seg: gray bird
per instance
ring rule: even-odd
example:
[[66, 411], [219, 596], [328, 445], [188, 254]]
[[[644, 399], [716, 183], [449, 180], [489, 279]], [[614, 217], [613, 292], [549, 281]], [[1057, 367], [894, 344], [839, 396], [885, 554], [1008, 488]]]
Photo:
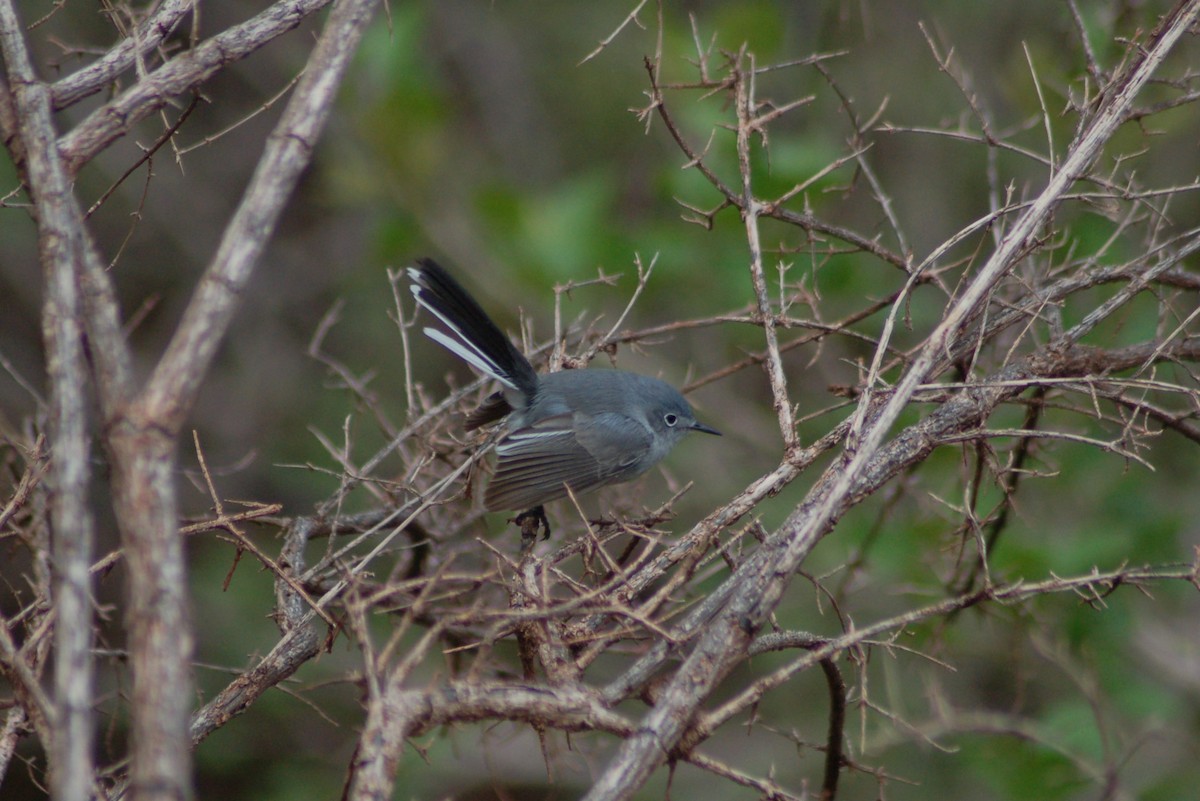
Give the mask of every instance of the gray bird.
[[496, 446], [497, 468], [483, 499], [488, 510], [526, 510], [515, 519], [520, 524], [531, 519], [549, 535], [542, 504], [566, 496], [568, 488], [577, 495], [611, 484], [629, 481], [656, 465], [689, 430], [719, 435], [717, 430], [698, 422], [690, 405], [677, 390], [659, 379], [615, 369], [578, 369], [540, 375], [460, 284], [431, 259], [420, 259], [408, 271], [415, 300], [447, 326], [451, 334], [425, 327], [425, 334], [504, 386], [466, 418], [467, 431], [504, 418], [507, 430]]

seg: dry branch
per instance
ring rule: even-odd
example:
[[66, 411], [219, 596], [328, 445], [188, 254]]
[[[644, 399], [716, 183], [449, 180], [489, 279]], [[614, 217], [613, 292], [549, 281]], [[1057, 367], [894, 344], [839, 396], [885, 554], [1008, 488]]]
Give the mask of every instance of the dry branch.
[[[59, 149], [65, 159], [68, 172], [74, 174], [99, 153], [131, 130], [136, 123], [166, 105], [173, 98], [195, 89], [222, 69], [248, 55], [277, 37], [294, 29], [310, 16], [329, 4], [330, 0], [286, 0], [273, 4], [246, 22], [220, 33], [191, 50], [172, 59], [90, 114], [60, 140]], [[78, 92], [87, 93], [107, 80], [110, 70], [102, 69], [79, 78], [77, 91], [74, 83], [63, 91], [62, 103], [70, 102]], [[125, 62], [126, 56], [113, 61], [112, 71]]]
[[[551, 369], [576, 368], [675, 336], [742, 335], [738, 349], [688, 386], [725, 390], [736, 376], [739, 401], [761, 397], [772, 431], [753, 445], [766, 456], [737, 493], [709, 501], [703, 519], [675, 515], [687, 485], [650, 511], [623, 497], [595, 521], [576, 505], [546, 550], [516, 553], [514, 537], [485, 539], [478, 488], [495, 434], [464, 435], [457, 416], [487, 392], [479, 380], [437, 397], [417, 381], [404, 292], [396, 296], [407, 417], [371, 382], [372, 374], [333, 351], [339, 306], [318, 324], [308, 353], [333, 374], [386, 444], [363, 459], [351, 417], [338, 437], [317, 433], [337, 486], [312, 515], [277, 519], [278, 505], [231, 514], [202, 455], [201, 470], [212, 511], [183, 526], [178, 515], [178, 440], [282, 213], [312, 155], [373, 2], [334, 3], [325, 27], [169, 344], [140, 387], [117, 300], [119, 272], [107, 269], [70, 183], [78, 169], [153, 113], [313, 16], [329, 0], [288, 0], [171, 56], [165, 49], [194, 4], [163, 0], [98, 60], [51, 85], [37, 79], [11, 0], [0, 0], [0, 129], [34, 207], [45, 277], [48, 449], [30, 445], [0, 507], [0, 543], [31, 556], [29, 591], [0, 618], [0, 673], [12, 695], [0, 728], [0, 783], [27, 736], [46, 747], [56, 797], [191, 797], [190, 751], [276, 688], [307, 699], [298, 671], [324, 669], [321, 650], [347, 649], [360, 664], [339, 678], [363, 705], [346, 797], [390, 799], [414, 736], [504, 721], [530, 728], [552, 773], [559, 732], [609, 748], [588, 799], [626, 799], [677, 763], [772, 798], [809, 798], [806, 763], [788, 775], [758, 775], [724, 753], [720, 734], [745, 721], [747, 737], [774, 737], [801, 753], [824, 749], [823, 800], [832, 801], [844, 773], [893, 782], [871, 753], [842, 751], [846, 708], [877, 717], [899, 738], [934, 736], [884, 707], [869, 685], [872, 654], [944, 658], [904, 645], [907, 633], [1055, 595], [1100, 609], [1117, 589], [1196, 582], [1196, 564], [1098, 569], [1033, 581], [1012, 580], [999, 565], [1031, 480], [1057, 470], [1049, 456], [1071, 445], [1137, 470], [1159, 467], [1158, 435], [1200, 443], [1200, 279], [1193, 268], [1200, 230], [1174, 224], [1170, 204], [1199, 185], [1140, 186], [1112, 142], [1118, 128], [1200, 100], [1192, 77], [1155, 74], [1200, 10], [1200, 0], [1180, 3], [1150, 36], [1128, 42], [1122, 67], [1106, 71], [1073, 2], [1067, 11], [1082, 41], [1083, 102], [1072, 96], [1064, 117], [1080, 126], [1061, 154], [1048, 79], [1032, 75], [1041, 111], [1005, 130], [972, 84], [963, 59], [922, 26], [934, 65], [954, 83], [963, 117], [938, 129], [881, 122], [886, 100], [862, 115], [825, 53], [763, 66], [749, 47], [717, 55], [692, 17], [696, 82], [662, 80], [668, 8], [660, 2], [645, 121], [659, 120], [708, 196], [681, 202], [689, 219], [713, 230], [737, 214], [744, 292], [710, 316], [630, 329], [659, 278], [636, 257], [637, 284], [614, 322], [564, 322], [563, 296], [613, 276], [557, 287], [553, 339], [534, 351]], [[277, 635], [196, 710], [184, 538], [215, 529], [240, 552], [247, 549], [274, 584]], [[987, 203], [922, 257], [878, 156], [878, 137], [921, 136], [985, 154]], [[863, 615], [847, 588], [871, 570], [872, 547], [904, 503], [934, 506], [949, 555], [931, 553], [933, 598]], [[133, 686], [112, 705], [133, 722], [130, 759], [94, 765], [93, 586], [123, 561], [130, 591], [122, 606]], [[850, 131], [840, 153], [764, 197], [770, 149], [816, 100], [830, 100]], [[825, 669], [830, 693], [825, 741], [759, 717], [772, 695], [815, 666]], [[867, 499], [882, 500], [872, 530], [833, 581], [804, 574], [812, 548]], [[92, 553], [89, 438], [95, 436], [109, 456], [123, 548], [97, 560]], [[833, 311], [816, 279], [823, 266], [844, 258], [883, 277], [878, 293]], [[839, 629], [832, 637], [786, 631], [774, 614], [801, 574]], [[853, 170], [843, 193], [871, 206], [878, 227], [847, 222], [808, 195]], [[858, 379], [838, 377], [829, 408], [798, 414], [821, 389], [800, 367], [843, 358]], [[728, 124], [696, 134], [676, 103], [689, 93], [719, 105]], [[771, 79], [793, 69], [815, 69], [818, 94], [772, 100]], [[1087, 252], [1070, 234], [1076, 208], [1108, 219], [1108, 241]], [[1045, 167], [1044, 188], [1026, 197], [1004, 183], [1003, 159]], [[54, 114], [111, 85], [116, 94], [60, 137]], [[953, 490], [934, 489], [922, 467], [947, 447], [958, 457]], [[1037, 739], [1039, 732], [1021, 721], [960, 714], [953, 720]], [[1117, 756], [1091, 761], [1063, 752], [1097, 783], [1118, 774]], [[786, 492], [787, 519], [772, 533], [759, 521], [767, 501]], [[272, 524], [284, 534], [278, 558], [243, 523]], [[642, 0], [586, 61], [641, 24]], [[357, 487], [374, 508], [345, 515]], [[689, 502], [710, 489], [706, 477], [691, 475]], [[94, 383], [100, 421], [88, 420], [88, 381]], [[1169, 97], [1141, 100], [1152, 75]], [[184, 114], [152, 146], [172, 144]], [[41, 687], [53, 652], [53, 693]], [[15, 447], [0, 426], [0, 457]]]
[[[948, 310], [881, 409], [872, 402], [873, 391], [869, 386], [861, 398], [849, 448], [827, 488], [797, 509], [758, 553], [730, 578], [730, 602], [706, 629], [634, 736], [626, 740], [588, 795], [589, 801], [626, 799], [664, 761], [664, 754], [680, 741], [697, 707], [741, 657], [753, 634], [764, 625], [798, 566], [852, 500], [872, 484], [870, 478], [886, 468], [887, 462], [876, 458], [885, 436], [935, 361], [942, 355], [963, 322], [975, 311], [999, 279], [1016, 264], [1063, 195], [1088, 168], [1119, 125], [1139, 91], [1200, 12], [1200, 2], [1190, 0], [1165, 19], [1142, 55], [1118, 78], [1084, 133], [1070, 148], [1057, 173], [1027, 211], [1010, 228], [992, 256]], [[964, 392], [930, 416], [933, 421], [987, 412], [1000, 397], [988, 398], [986, 392]], [[921, 451], [920, 443], [895, 439], [895, 446], [910, 453]], [[1012, 378], [1022, 378], [1025, 371], [1014, 366]]]

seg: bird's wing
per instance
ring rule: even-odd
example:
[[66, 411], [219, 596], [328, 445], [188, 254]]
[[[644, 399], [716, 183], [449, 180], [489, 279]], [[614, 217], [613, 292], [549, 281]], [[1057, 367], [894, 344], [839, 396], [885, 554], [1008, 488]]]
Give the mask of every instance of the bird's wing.
[[553, 416], [508, 433], [497, 446], [498, 461], [495, 474], [485, 493], [485, 505], [492, 510], [523, 510], [565, 496], [567, 485], [574, 493], [583, 493], [620, 478], [649, 451], [652, 441], [651, 433], [635, 421], [621, 415], [609, 414], [590, 416], [576, 413]]

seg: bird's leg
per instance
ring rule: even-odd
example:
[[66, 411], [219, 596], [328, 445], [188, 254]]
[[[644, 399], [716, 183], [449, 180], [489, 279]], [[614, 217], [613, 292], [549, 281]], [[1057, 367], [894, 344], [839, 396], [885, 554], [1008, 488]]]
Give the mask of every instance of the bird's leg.
[[537, 538], [538, 531], [542, 530], [542, 540], [548, 539], [550, 535], [550, 527], [542, 504], [521, 513], [511, 521], [520, 527], [522, 536], [522, 549], [531, 548]]

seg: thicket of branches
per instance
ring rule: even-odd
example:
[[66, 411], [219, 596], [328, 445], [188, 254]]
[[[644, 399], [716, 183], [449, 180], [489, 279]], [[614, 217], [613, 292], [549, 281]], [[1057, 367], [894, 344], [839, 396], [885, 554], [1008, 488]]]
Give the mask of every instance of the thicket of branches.
[[[611, 44], [645, 24], [658, 40], [645, 62], [643, 125], [674, 142], [677, 162], [701, 178], [681, 206], [697, 237], [738, 229], [742, 296], [721, 313], [646, 324], [658, 260], [629, 255], [639, 279], [617, 321], [568, 318], [560, 303], [595, 283], [585, 276], [556, 288], [553, 335], [525, 341], [544, 369], [576, 369], [714, 330], [754, 344], [689, 377], [685, 391], [721, 390], [701, 413], [735, 436], [747, 405], [768, 398], [775, 428], [753, 446], [772, 463], [726, 497], [702, 468], [671, 467], [668, 494], [653, 500], [633, 487], [603, 493], [600, 515], [562, 503], [551, 541], [521, 553], [515, 531], [491, 538], [479, 498], [494, 432], [465, 436], [460, 417], [491, 390], [479, 380], [444, 393], [417, 363], [443, 355], [419, 336], [399, 271], [392, 272], [396, 349], [404, 355], [405, 416], [326, 341], [334, 316], [315, 327], [311, 349], [387, 444], [366, 457], [348, 425], [344, 442], [323, 438], [338, 486], [311, 511], [229, 501], [188, 418], [291, 195], [311, 161], [358, 41], [378, 10], [367, 0], [333, 3], [223, 233], [168, 342], [148, 369], [136, 362], [120, 297], [120, 243], [96, 241], [75, 178], [100, 154], [161, 113], [161, 133], [121, 179], [171, 149], [213, 78], [322, 9], [324, 0], [281, 2], [214, 34], [189, 33], [191, 2], [122, 7], [123, 39], [54, 82], [30, 52], [43, 30], [0, 0], [0, 126], [21, 186], [6, 198], [5, 215], [28, 214], [36, 224], [41, 270], [45, 380], [28, 381], [8, 365], [8, 376], [40, 400], [34, 416], [6, 427], [0, 536], [7, 589], [0, 622], [0, 788], [20, 769], [58, 798], [192, 798], [194, 748], [244, 714], [252, 728], [263, 696], [340, 651], [354, 664], [339, 675], [360, 694], [353, 755], [343, 764], [347, 798], [392, 798], [414, 751], [446, 762], [445, 730], [533, 732], [550, 786], [568, 750], [589, 763], [590, 780], [563, 783], [591, 800], [627, 798], [679, 776], [703, 776], [713, 797], [834, 798], [840, 785], [892, 798], [912, 779], [886, 758], [897, 743], [940, 746], [944, 736], [969, 731], [1022, 740], [1068, 764], [1072, 778], [1044, 793], [1132, 797], [1124, 772], [1141, 739], [1107, 729], [1102, 711], [1086, 724], [1105, 744], [1098, 754], [1047, 737], [1034, 711], [955, 707], [933, 677], [965, 658], [958, 631], [981, 624], [1021, 640], [1025, 616], [1048, 616], [1064, 627], [1068, 612], [1031, 612], [1038, 600], [1062, 598], [1104, 614], [1131, 596], [1197, 586], [1198, 554], [1183, 545], [1153, 561], [1132, 550], [1089, 570], [1029, 572], [1006, 560], [1017, 524], [1052, 540], [1059, 518], [1098, 499], [1071, 496], [1043, 519], [1025, 497], [1081, 451], [1146, 474], [1200, 443], [1196, 176], [1148, 184], [1142, 166], [1196, 118], [1195, 27], [1200, 1], [1105, 15], [1065, 4], [1073, 42], [1049, 69], [1025, 53], [1041, 113], [1013, 120], [991, 108], [958, 53], [934, 28], [923, 29], [927, 58], [959, 99], [960, 117], [921, 126], [891, 123], [887, 107], [867, 108], [838, 79], [843, 52], [796, 53], [764, 62], [752, 47], [716, 49], [696, 16], [687, 79], [663, 50], [669, 15], [642, 1], [588, 58], [605, 59]], [[253, 559], [274, 579], [275, 604], [238, 613], [274, 617], [279, 639], [256, 644], [221, 690], [197, 701], [187, 540], [217, 533], [242, 562]], [[954, 221], [956, 231], [931, 249], [919, 245], [876, 162], [880, 144], [899, 135], [972, 150], [987, 181], [986, 214]], [[771, 150], [817, 101], [831, 102], [846, 133], [841, 153], [798, 182], [779, 185]], [[938, 527], [922, 584], [889, 581], [878, 555], [911, 519], [900, 507], [922, 508]], [[868, 532], [821, 574], [810, 566], [813, 549], [860, 511]], [[822, 295], [819, 275], [849, 265], [881, 289], [850, 303]], [[202, 521], [182, 519], [179, 475], [191, 465], [213, 508]], [[815, 392], [802, 371], [823, 360], [850, 360], [854, 381]], [[905, 700], [870, 689], [883, 661], [914, 675]], [[1051, 654], [1099, 711], [1110, 691]], [[696, 265], [688, 285], [693, 292], [718, 291], [710, 273], [733, 265]], [[96, 529], [112, 514], [121, 533], [119, 550], [99, 549]], [[114, 609], [96, 601], [117, 568], [126, 581]], [[788, 92], [794, 74], [819, 75], [817, 97]], [[800, 704], [826, 725], [801, 732], [789, 712]], [[118, 660], [104, 647], [111, 625], [124, 632]], [[677, 513], [682, 493], [707, 511], [694, 519]], [[789, 502], [775, 518], [762, 511], [778, 496]], [[818, 670], [822, 685], [795, 684]]]

